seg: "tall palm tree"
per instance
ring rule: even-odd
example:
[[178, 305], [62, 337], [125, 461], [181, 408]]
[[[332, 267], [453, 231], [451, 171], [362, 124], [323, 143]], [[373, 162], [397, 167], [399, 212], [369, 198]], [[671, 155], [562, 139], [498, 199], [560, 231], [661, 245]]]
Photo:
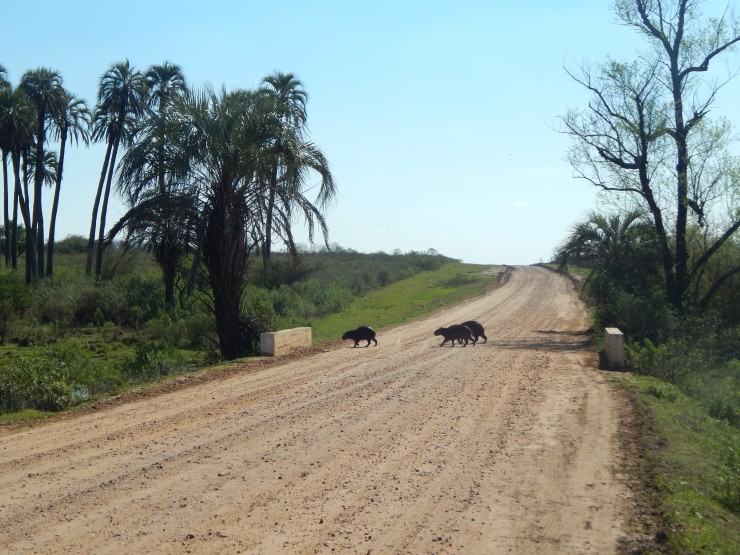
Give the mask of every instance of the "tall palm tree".
[[[9, 87], [0, 90], [0, 147], [2, 151], [4, 177], [4, 217], [6, 240], [6, 265], [9, 258], [12, 268], [17, 267], [17, 209], [20, 201], [21, 212], [27, 230], [31, 227], [30, 209], [23, 194], [21, 173], [24, 166], [24, 153], [30, 150], [33, 138], [34, 108], [22, 90]], [[26, 257], [26, 280], [30, 282], [35, 275], [35, 259], [32, 235], [26, 233], [26, 250], [32, 254]], [[9, 200], [8, 175], [7, 160], [10, 156], [13, 169], [13, 216], [11, 221], [8, 214]]]
[[64, 101], [64, 93], [61, 74], [57, 71], [48, 68], [41, 67], [24, 73], [18, 87], [23, 90], [35, 106], [36, 116], [35, 151], [33, 221], [33, 227], [30, 231], [37, 242], [37, 253], [38, 257], [37, 268], [40, 275], [44, 274], [44, 228], [42, 204], [42, 188], [44, 181], [44, 154], [48, 124], [53, 122]]
[[299, 207], [309, 226], [309, 240], [313, 241], [314, 217], [318, 220], [326, 242], [327, 238], [327, 227], [319, 209], [308, 200], [303, 191], [309, 170], [315, 170], [322, 179], [316, 200], [323, 209], [337, 192], [327, 160], [317, 146], [305, 140], [307, 118], [306, 105], [308, 96], [301, 82], [291, 73], [277, 72], [264, 78], [260, 92], [264, 102], [263, 106], [272, 117], [273, 137], [263, 152], [262, 180], [265, 184], [266, 192], [264, 206], [264, 234], [262, 244], [263, 265], [265, 272], [269, 276], [273, 234], [280, 236], [294, 255], [295, 249], [291, 227], [293, 212]]
[[162, 268], [165, 288], [165, 299], [168, 306], [174, 306], [175, 278], [180, 259], [187, 249], [188, 224], [188, 211], [192, 208], [194, 192], [187, 177], [188, 161], [178, 143], [181, 139], [182, 125], [169, 111], [165, 115], [153, 112], [143, 121], [135, 142], [122, 157], [119, 173], [118, 190], [126, 200], [129, 210], [111, 229], [108, 235], [110, 239], [125, 228], [127, 232], [126, 244], [135, 244], [152, 249], [159, 264]]
[[12, 89], [5, 78], [6, 74], [4, 67], [0, 66], [0, 153], [3, 176], [3, 209], [4, 243], [4, 253], [6, 266], [10, 266], [10, 232], [9, 209], [9, 179], [8, 158], [10, 154], [10, 128], [6, 126], [6, 113], [11, 103], [12, 93]]
[[3, 221], [5, 238], [4, 243], [4, 250], [6, 266], [10, 264], [10, 238], [8, 204], [9, 200], [8, 193], [8, 162], [9, 150], [3, 130], [3, 118], [6, 102], [6, 94], [12, 91], [10, 83], [7, 78], [7, 71], [5, 67], [0, 64], [0, 154], [2, 158], [3, 183], [4, 199], [4, 217]]
[[183, 123], [182, 133], [182, 147], [189, 152], [190, 162], [189, 174], [192, 182], [200, 184], [199, 217], [202, 223], [198, 240], [198, 248], [207, 271], [212, 297], [212, 308], [222, 356], [228, 360], [241, 356], [250, 351], [244, 336], [246, 328], [241, 313], [248, 259], [255, 246], [253, 239], [257, 208], [256, 204], [257, 192], [254, 180], [260, 151], [269, 136], [266, 132], [264, 112], [259, 109], [259, 96], [253, 92], [240, 90], [231, 92], [207, 90], [202, 93], [188, 96], [187, 101], [182, 103], [180, 119]]
[[56, 123], [53, 138], [60, 142], [57, 171], [47, 245], [47, 258], [46, 275], [50, 277], [53, 275], [53, 269], [55, 234], [56, 223], [66, 150], [66, 146], [68, 139], [77, 144], [81, 141], [87, 146], [90, 141], [89, 127], [91, 122], [91, 114], [84, 100], [65, 90], [63, 91], [64, 101], [56, 115]]
[[149, 92], [148, 103], [149, 107], [161, 113], [164, 111], [174, 98], [179, 97], [188, 91], [188, 87], [182, 70], [179, 65], [168, 62], [158, 65], [154, 65], [149, 68], [145, 74], [146, 87]]
[[[100, 78], [97, 104], [93, 121], [93, 133], [92, 137], [94, 141], [105, 139], [108, 144], [93, 208], [88, 245], [86, 268], [87, 273], [91, 274], [95, 243], [96, 229], [98, 233], [98, 246], [96, 258], [96, 276], [100, 277], [102, 269], [102, 255], [104, 248], [104, 237], [108, 203], [118, 150], [133, 122], [131, 118], [137, 118], [143, 111], [146, 99], [145, 77], [126, 60], [112, 65]], [[98, 211], [100, 207], [100, 216], [98, 226]], [[103, 200], [102, 208], [100, 205], [101, 196]]]
[[188, 167], [178, 155], [177, 145], [182, 127], [177, 117], [172, 117], [171, 106], [176, 99], [180, 99], [189, 91], [181, 69], [178, 65], [166, 63], [150, 67], [145, 76], [148, 98], [148, 107], [137, 131], [136, 140], [123, 156], [119, 173], [118, 188], [128, 202], [130, 209], [120, 221], [116, 223], [109, 234], [110, 239], [125, 227], [128, 231], [126, 243], [144, 245], [154, 250], [155, 258], [162, 268], [165, 288], [165, 299], [168, 306], [174, 306], [174, 292], [177, 267], [186, 246], [186, 234], [184, 214], [189, 208], [189, 194], [182, 192], [188, 189], [187, 182], [183, 180], [183, 167]]
[[[151, 66], [144, 75], [148, 94], [148, 105], [162, 119], [169, 106], [175, 98], [181, 97], [189, 90], [180, 65], [165, 62], [164, 64]], [[159, 149], [158, 162], [160, 166], [158, 185], [163, 193], [166, 179], [164, 168], [165, 144], [161, 139], [158, 143]]]

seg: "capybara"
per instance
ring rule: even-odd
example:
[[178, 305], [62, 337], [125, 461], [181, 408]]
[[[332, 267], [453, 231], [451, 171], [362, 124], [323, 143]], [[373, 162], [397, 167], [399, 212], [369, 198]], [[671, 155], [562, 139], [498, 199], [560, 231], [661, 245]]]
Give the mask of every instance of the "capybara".
[[441, 327], [434, 331], [434, 336], [443, 336], [444, 340], [439, 346], [443, 346], [447, 341], [451, 341], [451, 346], [453, 348], [456, 340], [464, 341], [464, 346], [466, 346], [470, 340], [474, 346], [476, 341], [474, 338], [472, 332], [469, 327], [462, 325], [453, 325], [449, 327]]
[[466, 326], [470, 329], [476, 342], [478, 341], [481, 336], [484, 340], [485, 344], [487, 341], [487, 337], [484, 332], [484, 328], [479, 322], [475, 321], [467, 321], [460, 324]]
[[361, 326], [356, 329], [347, 331], [342, 335], [342, 340], [350, 339], [354, 341], [354, 347], [358, 347], [361, 340], [367, 340], [366, 348], [372, 340], [377, 347], [376, 332], [371, 328], [367, 326]]

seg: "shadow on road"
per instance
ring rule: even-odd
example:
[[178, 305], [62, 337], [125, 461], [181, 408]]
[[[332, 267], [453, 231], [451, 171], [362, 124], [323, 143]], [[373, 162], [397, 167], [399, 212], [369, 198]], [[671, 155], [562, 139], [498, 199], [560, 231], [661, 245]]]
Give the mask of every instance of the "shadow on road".
[[534, 333], [544, 336], [541, 338], [532, 338], [512, 340], [502, 340], [490, 339], [486, 344], [478, 346], [489, 346], [507, 349], [536, 350], [563, 351], [575, 351], [585, 349], [591, 345], [590, 330], [565, 331], [547, 330], [534, 330]]

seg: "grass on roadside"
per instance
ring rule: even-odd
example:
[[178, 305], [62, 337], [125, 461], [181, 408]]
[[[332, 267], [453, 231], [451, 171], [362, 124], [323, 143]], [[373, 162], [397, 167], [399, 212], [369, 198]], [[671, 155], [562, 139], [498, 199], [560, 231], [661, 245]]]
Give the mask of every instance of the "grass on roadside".
[[626, 385], [636, 405], [641, 423], [647, 461], [656, 490], [658, 508], [664, 517], [672, 553], [740, 554], [740, 445], [740, 430], [710, 416], [699, 402], [685, 396], [674, 385], [646, 376], [632, 376]]
[[482, 274], [492, 266], [458, 263], [450, 263], [435, 271], [424, 272], [370, 293], [355, 300], [343, 312], [312, 321], [314, 345], [334, 339], [340, 339], [343, 333], [360, 325], [367, 325], [377, 329], [398, 324], [432, 312], [446, 306], [483, 294], [496, 284], [496, 276], [491, 274]]

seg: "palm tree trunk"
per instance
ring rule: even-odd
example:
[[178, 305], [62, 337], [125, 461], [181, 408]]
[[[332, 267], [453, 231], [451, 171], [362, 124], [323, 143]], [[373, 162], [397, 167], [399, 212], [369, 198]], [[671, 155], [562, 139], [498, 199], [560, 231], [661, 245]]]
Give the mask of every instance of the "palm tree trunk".
[[43, 277], [44, 273], [44, 233], [43, 218], [42, 193], [44, 178], [44, 153], [43, 146], [45, 142], [45, 129], [46, 115], [45, 108], [42, 106], [37, 117], [39, 119], [36, 137], [36, 155], [34, 177], [33, 227], [37, 244], [37, 276]]
[[60, 140], [60, 146], [58, 168], [53, 201], [51, 215], [47, 245], [47, 260], [46, 275], [51, 278], [53, 274], [53, 263], [55, 240], [55, 229], [62, 179], [66, 147], [67, 131], [66, 127], [62, 129]]
[[5, 263], [6, 267], [10, 267], [11, 251], [11, 231], [10, 227], [9, 214], [8, 161], [8, 153], [3, 149], [2, 154], [3, 186], [4, 209], [3, 216], [4, 234], [5, 238], [4, 249]]
[[242, 342], [242, 328], [239, 319], [246, 267], [247, 249], [244, 239], [243, 222], [237, 213], [232, 212], [225, 198], [216, 201], [209, 218], [204, 246], [204, 259], [208, 272], [213, 298], [213, 308], [221, 355], [229, 361], [246, 354], [249, 347]]
[[36, 198], [34, 198], [34, 211], [36, 212], [34, 228], [35, 226], [35, 238], [37, 243], [36, 247], [37, 263], [37, 275], [39, 278], [44, 276], [44, 270], [45, 264], [44, 255], [45, 251], [44, 246], [44, 228], [43, 209], [41, 205], [41, 188], [38, 191], [38, 202], [36, 202]]
[[107, 210], [117, 154], [119, 143], [118, 138], [114, 144], [108, 171], [102, 207], [100, 211], [100, 225], [98, 231], [98, 247], [96, 255], [96, 269], [95, 276], [100, 279], [102, 272], [102, 259], [104, 248], [104, 238]]
[[90, 230], [88, 244], [86, 264], [86, 273], [88, 276], [91, 274], [95, 248], [95, 237], [96, 233], [99, 207], [103, 189], [108, 169], [113, 143], [112, 141], [109, 141], [99, 182], [92, 213]]
[[36, 259], [34, 249], [34, 244], [30, 211], [27, 198], [28, 188], [27, 174], [24, 170], [23, 180], [26, 192], [26, 197], [24, 197], [22, 186], [21, 173], [21, 152], [16, 152], [13, 156], [13, 162], [15, 178], [15, 185], [16, 195], [26, 229], [25, 275], [26, 283], [31, 283], [36, 276]]
[[17, 269], [18, 249], [17, 240], [18, 242], [18, 209], [19, 201], [17, 188], [14, 186], [13, 197], [13, 211], [11, 227], [11, 240], [10, 244], [11, 254], [11, 267], [14, 271]]

